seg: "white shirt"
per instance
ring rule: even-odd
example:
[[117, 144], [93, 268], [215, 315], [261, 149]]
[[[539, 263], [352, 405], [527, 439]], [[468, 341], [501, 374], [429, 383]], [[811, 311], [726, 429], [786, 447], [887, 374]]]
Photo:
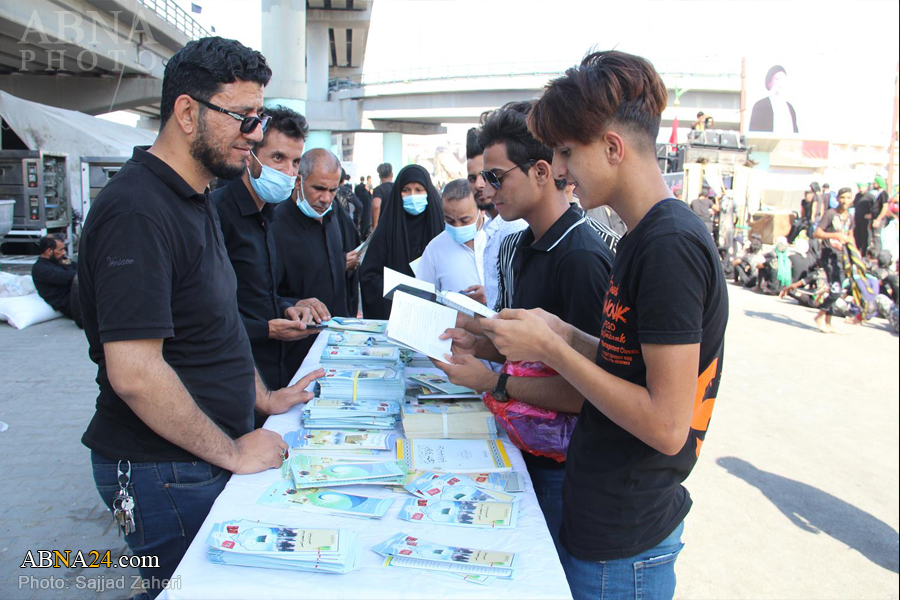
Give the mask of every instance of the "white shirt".
[[417, 269], [416, 278], [434, 284], [437, 291], [450, 291], [459, 292], [472, 286], [484, 284], [483, 258], [486, 238], [485, 227], [476, 233], [474, 240], [474, 250], [463, 244], [458, 244], [445, 230], [431, 240], [424, 251]]
[[508, 235], [527, 229], [528, 223], [521, 219], [509, 222], [504, 221], [499, 215], [486, 223], [482, 229], [486, 235], [486, 240], [483, 259], [484, 269], [484, 283], [488, 308], [494, 309], [497, 304], [499, 293], [499, 269], [498, 265], [501, 243]]

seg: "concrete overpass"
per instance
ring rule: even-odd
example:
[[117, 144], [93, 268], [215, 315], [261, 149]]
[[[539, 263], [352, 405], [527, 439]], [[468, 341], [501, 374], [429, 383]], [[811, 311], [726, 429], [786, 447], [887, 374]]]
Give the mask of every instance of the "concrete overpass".
[[[362, 119], [376, 123], [384, 121], [399, 123], [469, 123], [477, 121], [481, 113], [511, 101], [526, 100], [538, 97], [549, 80], [562, 74], [570, 63], [527, 63], [470, 65], [451, 67], [433, 67], [363, 75], [357, 82], [345, 84], [330, 95], [335, 104], [357, 103]], [[699, 110], [713, 116], [719, 129], [739, 130], [740, 120], [741, 65], [717, 61], [699, 63], [666, 70], [666, 64], [658, 65], [669, 90], [669, 106], [663, 114], [663, 128], [670, 128], [673, 120], [677, 115], [681, 127], [690, 126]], [[683, 91], [678, 108], [674, 106], [675, 86]]]
[[166, 60], [192, 39], [210, 34], [172, 0], [43, 0], [15, 1], [0, 1], [0, 89], [22, 98], [95, 115], [117, 110], [128, 110], [149, 118], [158, 118], [161, 84]]

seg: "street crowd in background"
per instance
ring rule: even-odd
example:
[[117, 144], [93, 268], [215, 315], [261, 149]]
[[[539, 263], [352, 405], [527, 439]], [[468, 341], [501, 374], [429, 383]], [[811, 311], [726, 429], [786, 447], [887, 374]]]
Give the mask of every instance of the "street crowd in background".
[[[322, 324], [335, 317], [390, 318], [392, 305], [383, 292], [386, 267], [428, 282], [438, 290], [460, 292], [500, 313], [489, 320], [463, 317], [441, 336], [453, 344], [447, 363], [435, 363], [452, 382], [479, 392], [494, 413], [518, 410], [538, 418], [553, 438], [547, 446], [519, 445], [574, 598], [672, 598], [690, 495], [682, 484], [697, 462], [718, 392], [728, 311], [726, 277], [765, 293], [791, 295], [822, 311], [816, 322], [826, 332], [835, 313], [866, 320], [882, 302], [870, 286], [889, 291], [896, 330], [896, 251], [872, 245], [897, 223], [897, 198], [886, 199], [881, 181], [857, 194], [814, 189], [806, 196], [791, 234], [766, 253], [760, 239], [749, 235], [743, 255], [725, 259], [718, 238], [736, 239], [726, 199], [705, 194], [689, 203], [672, 197], [656, 163], [655, 144], [668, 93], [653, 65], [639, 57], [615, 51], [593, 53], [547, 86], [540, 100], [510, 103], [484, 114], [466, 138], [467, 177], [438, 186], [421, 165], [378, 165], [375, 175], [351, 180], [332, 151], [304, 148], [310, 127], [304, 115], [283, 106], [263, 108], [263, 94], [273, 73], [262, 55], [233, 40], [206, 38], [186, 44], [166, 65], [161, 102], [161, 132], [151, 148], [135, 148], [133, 157], [98, 195], [84, 226], [77, 266], [72, 265], [55, 239], [44, 242], [34, 281], [52, 271], [40, 286], [83, 325], [98, 372], [97, 410], [81, 441], [90, 448], [95, 484], [105, 504], [116, 512], [125, 500], [143, 510], [140, 531], [124, 529], [133, 554], [159, 556], [160, 566], [141, 574], [161, 581], [171, 576], [230, 475], [281, 467], [287, 445], [276, 433], [260, 428], [266, 419], [312, 398], [306, 388], [325, 373], [318, 369], [290, 385]], [[698, 128], [712, 123], [698, 115]]]
[[[792, 217], [791, 228], [787, 235], [778, 237], [770, 248], [764, 248], [760, 234], [750, 234], [742, 254], [724, 265], [727, 272], [733, 272], [734, 282], [765, 294], [794, 298], [802, 305], [818, 309], [813, 322], [822, 333], [836, 333], [831, 317], [844, 318], [846, 323], [858, 325], [877, 316], [888, 320], [894, 332], [898, 331], [898, 205], [897, 192], [889, 196], [884, 179], [877, 175], [871, 183], [858, 183], [855, 190], [845, 186], [833, 192], [828, 183], [811, 182]], [[702, 202], [702, 198], [692, 202], [692, 207]]]

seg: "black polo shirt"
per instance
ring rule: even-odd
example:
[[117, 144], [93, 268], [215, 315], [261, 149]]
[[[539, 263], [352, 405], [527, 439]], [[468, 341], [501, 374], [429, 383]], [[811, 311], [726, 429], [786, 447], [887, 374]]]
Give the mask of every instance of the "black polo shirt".
[[98, 366], [99, 393], [95, 414], [82, 439], [86, 446], [110, 458], [135, 461], [192, 461], [198, 459], [149, 429], [114, 391], [107, 376], [103, 344], [123, 340], [163, 339], [163, 358], [171, 366], [202, 411], [234, 439], [252, 430], [255, 399], [255, 374], [249, 341], [238, 312], [236, 281], [207, 192], [199, 194], [165, 162], [141, 148], [136, 148], [132, 157], [98, 195], [85, 222], [78, 265], [80, 298], [90, 357]]
[[[572, 204], [561, 217], [536, 242], [531, 228], [524, 230], [512, 258], [512, 270], [514, 279], [513, 308], [531, 309], [540, 308], [592, 335], [599, 336], [602, 320], [602, 301], [605, 294], [614, 258], [614, 254], [576, 206]], [[545, 457], [538, 457], [525, 453], [526, 464], [546, 468], [564, 468], [564, 464]]]
[[277, 279], [277, 267], [275, 241], [272, 226], [274, 219], [275, 205], [266, 203], [260, 211], [242, 179], [237, 179], [211, 193], [211, 199], [218, 216], [229, 258], [237, 278], [237, 300], [241, 318], [250, 340], [253, 355], [259, 374], [269, 389], [280, 389], [288, 384], [293, 374], [287, 374], [283, 366], [283, 342], [269, 338], [268, 320], [284, 318], [286, 308], [293, 306], [296, 300], [280, 298], [276, 293]]
[[[303, 214], [295, 202], [288, 201], [276, 206], [273, 227], [276, 248], [278, 293], [282, 297], [301, 299], [315, 298], [325, 304], [331, 315], [344, 317], [355, 316], [356, 293], [355, 272], [348, 275], [346, 268], [346, 253], [354, 249], [359, 243], [359, 236], [352, 221], [338, 201], [334, 200], [330, 211], [320, 221], [310, 218]], [[293, 376], [315, 339], [311, 336], [287, 345], [285, 368], [289, 378]]]

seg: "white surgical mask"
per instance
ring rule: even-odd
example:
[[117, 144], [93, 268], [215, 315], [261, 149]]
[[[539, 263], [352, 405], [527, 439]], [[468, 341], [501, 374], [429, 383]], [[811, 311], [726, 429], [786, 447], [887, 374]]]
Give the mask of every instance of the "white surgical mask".
[[259, 178], [254, 178], [248, 169], [251, 185], [259, 198], [264, 202], [276, 204], [281, 202], [290, 197], [296, 181], [296, 176], [290, 176], [266, 165], [262, 164], [252, 151], [251, 155], [260, 165], [262, 169]]
[[427, 194], [411, 194], [402, 198], [404, 210], [412, 215], [418, 215], [424, 212], [428, 203]]
[[302, 184], [299, 189], [297, 204], [303, 214], [312, 219], [321, 219], [331, 211], [334, 203], [328, 205], [327, 209], [321, 214], [316, 211], [308, 202], [304, 197]]

